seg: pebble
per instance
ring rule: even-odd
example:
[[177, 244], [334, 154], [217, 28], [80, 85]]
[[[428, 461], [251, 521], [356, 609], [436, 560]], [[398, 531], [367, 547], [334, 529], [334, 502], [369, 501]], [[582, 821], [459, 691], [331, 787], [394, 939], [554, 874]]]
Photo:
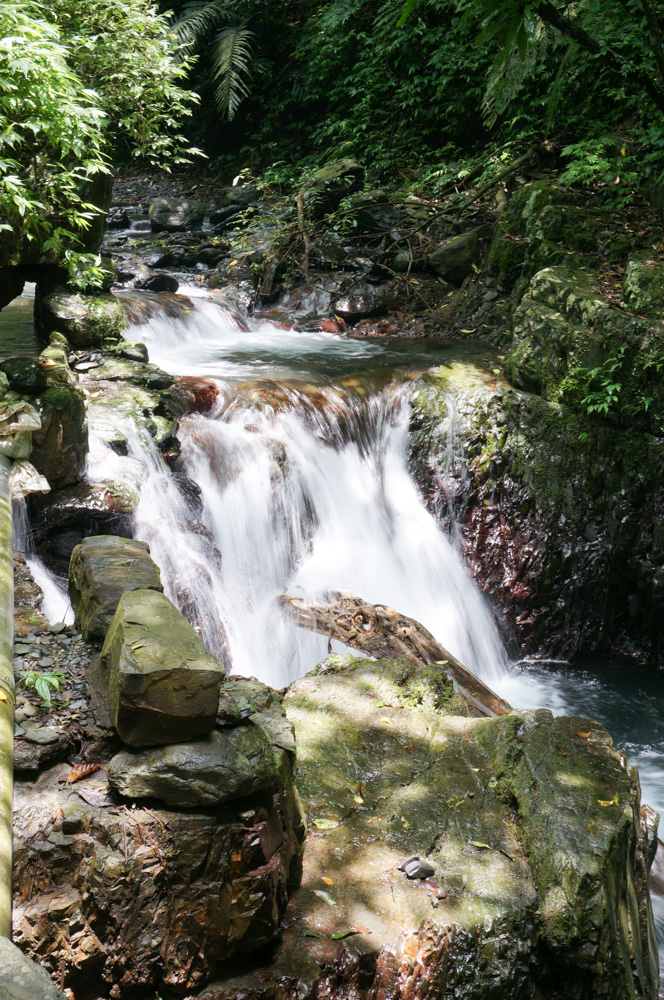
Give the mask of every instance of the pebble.
[[[62, 622], [58, 622], [51, 626], [51, 631], [54, 635], [58, 635], [62, 632], [67, 628], [66, 624]], [[59, 641], [63, 641], [62, 639]]]
[[15, 644], [14, 649], [15, 655], [20, 655], [32, 652], [32, 649], [31, 645], [26, 645], [21, 643], [19, 644]]
[[49, 667], [53, 666], [55, 660], [51, 657], [44, 657], [37, 662], [40, 667]]
[[15, 721], [14, 734], [15, 738], [17, 736], [21, 736], [25, 734], [25, 731], [20, 725], [16, 724], [16, 719]]
[[19, 724], [25, 721], [26, 717], [25, 712], [21, 709], [16, 709], [14, 715], [14, 719], [15, 723]]
[[33, 717], [39, 714], [39, 710], [36, 706], [29, 702], [23, 704], [23, 710], [24, 717]]

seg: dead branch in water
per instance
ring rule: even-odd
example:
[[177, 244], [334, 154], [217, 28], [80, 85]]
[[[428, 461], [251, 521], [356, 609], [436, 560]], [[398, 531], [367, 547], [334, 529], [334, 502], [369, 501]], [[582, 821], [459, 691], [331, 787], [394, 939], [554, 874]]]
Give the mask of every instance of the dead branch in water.
[[309, 604], [298, 598], [284, 595], [281, 600], [291, 618], [301, 627], [326, 635], [376, 659], [401, 657], [419, 665], [443, 664], [458, 691], [471, 707], [486, 715], [493, 716], [509, 714], [512, 710], [510, 706], [446, 650], [427, 629], [418, 622], [384, 605], [370, 605], [353, 593], [334, 591], [325, 594], [325, 603]]

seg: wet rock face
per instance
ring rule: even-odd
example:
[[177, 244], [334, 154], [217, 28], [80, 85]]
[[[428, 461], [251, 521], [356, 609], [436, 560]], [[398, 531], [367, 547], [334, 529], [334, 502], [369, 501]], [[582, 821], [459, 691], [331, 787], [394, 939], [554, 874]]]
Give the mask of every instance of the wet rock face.
[[162, 810], [159, 806], [128, 808], [111, 791], [103, 772], [72, 787], [60, 782], [71, 771], [70, 765], [60, 765], [42, 774], [36, 783], [15, 783], [14, 871], [14, 941], [78, 997], [134, 997], [172, 991], [181, 996], [206, 984], [217, 964], [261, 948], [274, 941], [287, 900], [289, 878], [296, 873], [303, 831], [299, 805], [294, 788], [292, 756], [275, 747], [279, 762], [277, 783], [268, 791], [204, 813]]
[[[476, 580], [500, 605], [523, 652], [566, 657], [610, 650], [640, 653], [658, 663], [664, 650], [660, 621], [664, 610], [664, 538], [660, 529], [664, 518], [664, 441], [636, 428], [619, 428], [590, 419], [570, 408], [515, 389], [482, 364], [458, 362], [429, 373], [414, 401], [412, 428], [413, 466], [431, 511], [444, 523], [452, 510], [463, 535], [466, 560]], [[456, 440], [454, 457], [449, 458], [449, 433]]]
[[118, 602], [101, 654], [102, 664], [108, 675], [108, 694], [111, 719], [123, 741], [132, 746], [152, 746], [180, 742], [209, 732], [215, 725], [220, 688], [224, 673], [222, 665], [208, 653], [200, 637], [162, 592], [143, 589], [124, 593]]
[[39, 395], [37, 403], [43, 425], [40, 430], [33, 432], [33, 446], [31, 460], [40, 473], [45, 476], [52, 488], [60, 488], [80, 482], [84, 474], [88, 448], [87, 408], [85, 394], [78, 386], [63, 383], [56, 385], [52, 384]]
[[[655, 1000], [657, 975], [654, 947], [644, 944], [652, 917], [648, 900], [641, 894], [643, 852], [652, 860], [652, 834], [641, 829], [638, 779], [624, 768], [608, 734], [599, 725], [575, 718], [554, 718], [546, 711], [481, 720], [457, 714], [460, 704], [442, 695], [436, 666], [423, 672], [406, 661], [372, 661], [334, 657], [290, 688], [284, 703], [298, 740], [298, 785], [309, 822], [302, 885], [289, 904], [283, 940], [269, 965], [211, 983], [198, 1000], [278, 1000], [299, 997], [339, 1000], [361, 996], [399, 1000], [536, 1000]], [[419, 857], [419, 874], [406, 861]]]
[[157, 566], [150, 557], [148, 543], [112, 536], [93, 536], [84, 539], [72, 552], [69, 570], [69, 591], [78, 624], [86, 639], [90, 640], [103, 641], [122, 594], [127, 591], [148, 589], [163, 590]]
[[114, 535], [124, 535], [131, 537], [132, 516], [138, 506], [139, 498], [135, 490], [125, 484], [110, 480], [106, 480], [91, 486], [85, 483], [69, 488], [54, 491], [44, 497], [32, 497], [30, 503], [32, 528], [37, 547], [54, 569], [66, 576], [72, 551], [88, 535], [97, 536], [106, 531]]

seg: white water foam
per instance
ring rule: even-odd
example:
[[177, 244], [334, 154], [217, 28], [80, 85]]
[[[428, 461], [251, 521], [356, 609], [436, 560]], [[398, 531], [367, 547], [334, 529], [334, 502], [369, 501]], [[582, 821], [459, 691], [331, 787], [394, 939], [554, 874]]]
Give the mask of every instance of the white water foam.
[[[350, 590], [371, 602], [382, 602], [420, 620], [452, 653], [492, 684], [505, 670], [505, 659], [498, 633], [484, 600], [465, 570], [455, 546], [428, 513], [407, 469], [409, 408], [406, 398], [394, 389], [368, 395], [344, 393], [329, 386], [309, 389], [255, 381], [265, 367], [291, 377], [310, 356], [322, 353], [353, 358], [371, 352], [372, 345], [324, 334], [280, 330], [268, 323], [244, 321], [213, 303], [197, 303], [200, 307], [179, 319], [158, 316], [128, 332], [148, 345], [152, 359], [171, 373], [223, 377], [225, 393], [233, 402], [214, 418], [192, 415], [181, 420], [179, 434], [186, 474], [201, 490], [202, 509], [195, 518], [155, 446], [139, 427], [121, 427], [130, 447], [128, 456], [115, 455], [95, 433], [95, 407], [90, 407], [91, 477], [121, 479], [139, 490], [140, 504], [136, 517], [136, 536], [149, 542], [169, 594], [199, 628], [209, 647], [222, 656], [231, 669], [282, 687], [311, 668], [327, 654], [328, 640], [295, 627], [285, 616], [278, 599], [284, 593], [313, 598], [329, 590]], [[110, 410], [104, 407], [103, 421], [108, 424]]]

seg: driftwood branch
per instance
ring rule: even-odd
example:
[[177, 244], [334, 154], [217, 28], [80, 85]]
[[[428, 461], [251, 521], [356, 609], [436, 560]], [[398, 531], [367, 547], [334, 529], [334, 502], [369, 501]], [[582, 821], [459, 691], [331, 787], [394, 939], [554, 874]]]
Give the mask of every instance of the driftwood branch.
[[401, 657], [422, 666], [439, 662], [444, 665], [457, 690], [472, 708], [484, 715], [493, 716], [510, 714], [511, 707], [445, 649], [426, 628], [416, 621], [384, 605], [373, 605], [366, 603], [356, 595], [346, 592], [333, 591], [325, 595], [325, 603], [309, 604], [298, 598], [286, 595], [281, 600], [289, 616], [301, 627], [326, 635], [376, 659]]

